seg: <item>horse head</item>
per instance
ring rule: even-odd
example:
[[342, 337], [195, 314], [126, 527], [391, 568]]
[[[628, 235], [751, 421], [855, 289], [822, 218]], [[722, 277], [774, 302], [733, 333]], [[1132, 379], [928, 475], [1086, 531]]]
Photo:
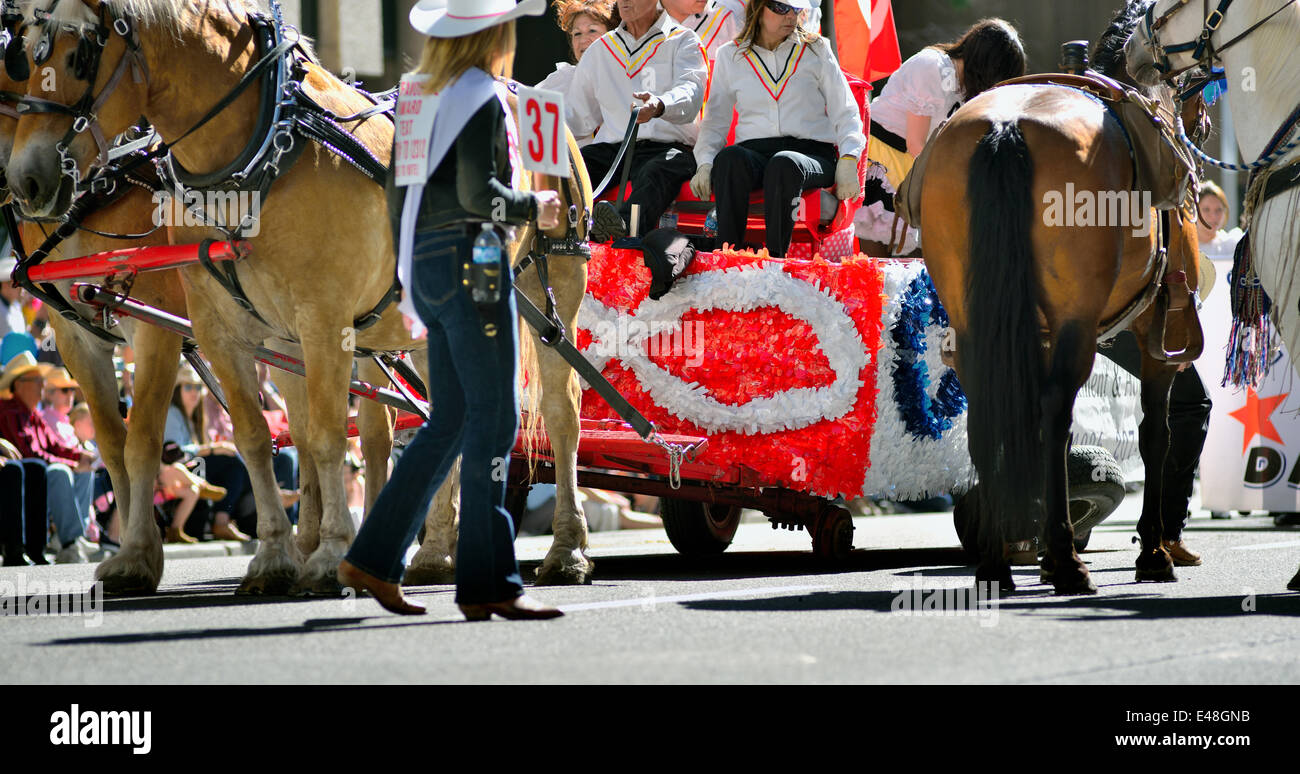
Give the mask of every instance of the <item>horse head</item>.
[[1126, 45], [1130, 72], [1139, 82], [1150, 85], [1162, 81], [1169, 82], [1182, 73], [1200, 66], [1207, 70], [1221, 62], [1221, 53], [1242, 40], [1257, 28], [1283, 12], [1296, 13], [1294, 0], [1239, 0], [1235, 3], [1212, 3], [1208, 0], [1202, 0], [1200, 10], [1187, 0], [1156, 0], [1144, 6], [1140, 24], [1136, 25]]
[[[107, 139], [124, 131], [141, 115], [148, 98], [148, 81], [140, 75], [138, 42], [124, 16], [114, 17], [112, 7], [97, 0], [68, 0], [64, 1], [24, 0], [20, 24], [26, 28], [26, 34], [14, 42], [24, 44], [31, 68], [9, 159], [8, 172], [13, 194], [25, 213], [32, 217], [58, 217], [71, 206], [78, 182], [96, 165], [106, 163]], [[130, 70], [134, 77], [123, 77]]]

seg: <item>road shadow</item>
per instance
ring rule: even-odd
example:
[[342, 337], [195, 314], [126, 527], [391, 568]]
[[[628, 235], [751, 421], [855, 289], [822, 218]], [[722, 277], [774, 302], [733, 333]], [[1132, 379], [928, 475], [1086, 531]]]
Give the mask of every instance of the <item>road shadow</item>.
[[[472, 623], [461, 619], [412, 620], [408, 617], [382, 616], [369, 616], [309, 619], [300, 624], [256, 628], [249, 627], [205, 628], [155, 632], [144, 632], [60, 638], [34, 644], [40, 646], [121, 645], [152, 643], [195, 641], [294, 635], [365, 630], [436, 626], [460, 623]], [[388, 623], [361, 625], [370, 620], [382, 620]]]
[[[1253, 597], [1253, 610], [1242, 609], [1246, 599], [1240, 595], [1208, 597], [1167, 597], [1156, 594], [1099, 594], [1095, 596], [1056, 597], [1046, 585], [1004, 594], [998, 604], [999, 613], [1005, 615], [1055, 613], [1059, 619], [1078, 621], [1132, 620], [1207, 619], [1259, 615], [1300, 617], [1300, 594], [1288, 593], [1257, 595]], [[850, 591], [818, 592], [802, 595], [740, 599], [697, 600], [676, 603], [687, 609], [712, 612], [800, 612], [825, 611], [896, 613], [906, 609], [910, 601], [924, 601], [934, 589], [924, 589], [917, 593], [886, 591]], [[959, 612], [987, 615], [987, 609], [976, 610], [965, 595], [936, 593], [932, 598], [934, 605], [920, 609], [935, 616]]]
[[[893, 549], [856, 549], [845, 560], [829, 561], [820, 559], [809, 551], [782, 551], [732, 552], [704, 557], [693, 557], [674, 554], [631, 556], [595, 557], [595, 581], [646, 580], [720, 580], [842, 574], [914, 567], [965, 565], [965, 560], [961, 548]], [[521, 571], [526, 580], [533, 580], [540, 561], [520, 562]]]

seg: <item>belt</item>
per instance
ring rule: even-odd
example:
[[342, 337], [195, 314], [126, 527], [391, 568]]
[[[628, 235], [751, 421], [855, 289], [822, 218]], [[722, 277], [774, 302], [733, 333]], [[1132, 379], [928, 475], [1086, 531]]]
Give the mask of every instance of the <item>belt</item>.
[[895, 150], [904, 153], [908, 153], [907, 148], [906, 141], [902, 138], [886, 129], [875, 120], [870, 121], [870, 133], [872, 137], [879, 140]]

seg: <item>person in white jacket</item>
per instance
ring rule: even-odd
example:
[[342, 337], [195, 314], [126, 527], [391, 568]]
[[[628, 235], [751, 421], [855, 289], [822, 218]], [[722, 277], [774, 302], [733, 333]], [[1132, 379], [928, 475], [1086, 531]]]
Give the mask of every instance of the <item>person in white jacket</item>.
[[743, 18], [743, 13], [736, 13], [717, 0], [661, 0], [662, 7], [677, 23], [696, 32], [705, 50], [707, 59], [711, 62], [715, 60], [717, 51], [722, 45], [733, 40], [739, 32]]
[[594, 209], [592, 239], [602, 241], [627, 235], [632, 205], [640, 206], [640, 233], [654, 228], [683, 185], [696, 170], [692, 150], [698, 134], [697, 122], [703, 105], [707, 71], [700, 40], [694, 32], [678, 24], [653, 0], [618, 0], [622, 23], [593, 44], [578, 64], [568, 95], [566, 111], [569, 128], [577, 137], [596, 131], [595, 141], [581, 151], [593, 184], [600, 182], [612, 166], [633, 109], [640, 124], [637, 143], [628, 151], [632, 156], [631, 193], [621, 209], [608, 202], [598, 202]]
[[[799, 11], [809, 8], [809, 0], [751, 0], [747, 6], [745, 23], [739, 36], [719, 49], [711, 90], [695, 152], [698, 169], [692, 181], [692, 191], [703, 200], [716, 196], [719, 242], [740, 246], [743, 242], [750, 192], [762, 187], [766, 209], [766, 246], [772, 256], [784, 256], [790, 242], [803, 190], [834, 186], [838, 199], [851, 200], [861, 193], [857, 162], [867, 146], [859, 108], [827, 40], [798, 26]], [[738, 116], [734, 145], [723, 148], [734, 110]]]
[[[616, 24], [613, 19], [615, 0], [555, 0], [554, 5], [560, 29], [565, 33], [571, 48], [573, 64], [566, 62], [556, 63], [556, 70], [537, 84], [537, 88], [555, 91], [563, 94], [567, 103], [576, 68], [586, 50]], [[584, 147], [592, 141], [591, 135], [577, 137], [578, 147]]]

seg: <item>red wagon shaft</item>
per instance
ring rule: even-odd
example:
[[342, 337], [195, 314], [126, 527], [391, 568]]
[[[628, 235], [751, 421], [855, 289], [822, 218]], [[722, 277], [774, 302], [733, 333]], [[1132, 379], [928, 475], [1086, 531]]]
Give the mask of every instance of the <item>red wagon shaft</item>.
[[[145, 271], [157, 271], [178, 268], [198, 263], [203, 244], [173, 245], [129, 248], [98, 253], [72, 259], [44, 262], [28, 268], [28, 277], [32, 282], [44, 283], [62, 280], [102, 277], [118, 274], [132, 274]], [[208, 258], [214, 262], [237, 260], [249, 256], [252, 247], [245, 241], [212, 243], [208, 246]]]

